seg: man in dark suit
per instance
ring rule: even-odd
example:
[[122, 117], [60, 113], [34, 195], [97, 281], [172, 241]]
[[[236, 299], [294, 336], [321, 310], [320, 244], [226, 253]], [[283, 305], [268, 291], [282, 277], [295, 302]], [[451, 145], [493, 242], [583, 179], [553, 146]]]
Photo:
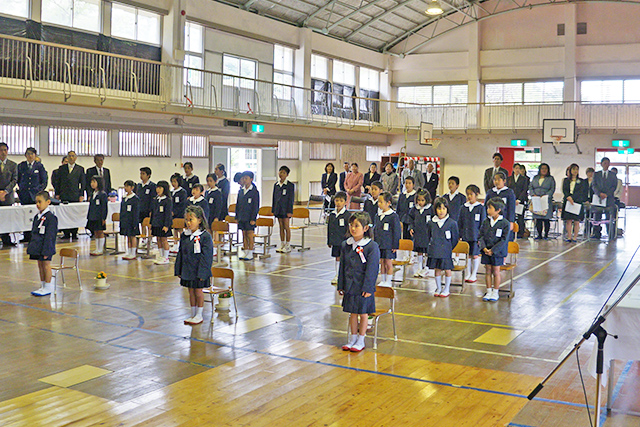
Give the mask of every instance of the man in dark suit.
[[[615, 222], [616, 210], [615, 199], [614, 194], [616, 190], [618, 183], [617, 175], [613, 172], [609, 170], [610, 162], [609, 158], [604, 157], [601, 161], [602, 170], [595, 173], [592, 185], [594, 195], [598, 195], [600, 199], [606, 203], [606, 208], [604, 209], [604, 213], [608, 219], [612, 219], [614, 222], [610, 229], [614, 230], [617, 225]], [[593, 232], [593, 237], [599, 239], [601, 236], [601, 226], [597, 226]], [[603, 213], [596, 213], [596, 219], [601, 220]], [[609, 235], [609, 239], [613, 238]]]
[[339, 185], [340, 191], [346, 192], [345, 186], [344, 185], [346, 177], [350, 172], [350, 163], [348, 162], [344, 162], [344, 171], [340, 173], [339, 178]]
[[[18, 165], [18, 194], [19, 200], [22, 205], [32, 205], [36, 203], [35, 199], [38, 192], [42, 191], [46, 188], [48, 180], [48, 175], [42, 163], [36, 160], [37, 156], [37, 151], [32, 147], [28, 147], [25, 153], [26, 160], [22, 162]], [[23, 233], [24, 237], [23, 241], [26, 243], [30, 241], [31, 231], [27, 231]]]
[[[508, 178], [507, 185], [510, 188], [514, 191], [516, 199], [516, 206], [523, 205], [526, 209], [528, 201], [528, 192], [530, 180], [526, 173], [526, 169], [524, 165], [516, 163], [513, 168], [513, 175]], [[524, 215], [516, 214], [516, 221], [519, 227], [518, 237], [522, 239], [525, 229], [525, 224]]]
[[103, 178], [104, 187], [104, 191], [108, 194], [112, 191], [111, 178], [109, 169], [103, 167], [104, 163], [105, 156], [102, 154], [96, 154], [94, 157], [95, 166], [87, 169], [86, 173], [85, 188], [88, 192], [91, 187], [89, 182], [93, 176], [98, 176]]
[[[8, 146], [5, 142], [0, 142], [0, 206], [11, 206], [15, 201], [14, 194], [14, 190], [17, 183], [17, 164], [14, 162], [8, 159]], [[16, 246], [11, 241], [10, 235], [8, 233], [0, 235], [4, 249], [10, 246]]]
[[433, 202], [436, 197], [437, 190], [439, 185], [439, 175], [434, 172], [434, 167], [433, 163], [428, 163], [427, 167], [427, 171], [424, 175], [425, 184], [424, 188], [430, 195]]
[[[84, 200], [85, 184], [85, 173], [83, 167], [76, 164], [77, 156], [73, 150], [67, 154], [68, 164], [60, 166], [56, 174], [56, 182], [55, 186], [60, 193], [55, 196], [62, 202], [81, 202]], [[77, 228], [72, 229], [67, 229], [63, 230], [64, 234], [64, 238], [70, 238], [77, 239]]]
[[503, 157], [501, 153], [494, 153], [492, 158], [494, 166], [485, 170], [484, 177], [484, 184], [485, 194], [494, 187], [493, 176], [498, 172], [503, 172], [505, 177], [509, 176], [507, 170], [501, 167], [503, 161]]

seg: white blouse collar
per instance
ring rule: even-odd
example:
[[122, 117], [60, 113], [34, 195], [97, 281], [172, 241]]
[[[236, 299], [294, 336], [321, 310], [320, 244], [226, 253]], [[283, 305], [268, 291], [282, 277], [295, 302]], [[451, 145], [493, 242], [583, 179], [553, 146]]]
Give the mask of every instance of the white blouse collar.
[[394, 210], [390, 208], [390, 209], [384, 212], [379, 208], [378, 211], [378, 215], [380, 218], [381, 221], [384, 217], [392, 214], [396, 212]]
[[498, 187], [493, 187], [493, 189], [492, 190], [497, 194], [501, 194], [499, 193], [508, 189], [508, 188], [509, 187], [505, 186], [500, 189], [496, 188]]
[[46, 213], [51, 212], [50, 207], [45, 208], [41, 213], [40, 211], [38, 214], [38, 219], [42, 218]]
[[429, 204], [427, 204], [422, 207], [416, 207], [417, 209], [420, 213], [421, 215], [424, 211], [424, 210], [428, 209], [432, 206], [429, 202]]
[[446, 221], [449, 217], [448, 213], [444, 218], [440, 219], [437, 215], [434, 216], [432, 220], [434, 222], [441, 228], [443, 227]]
[[353, 237], [349, 237], [346, 242], [347, 244], [351, 245], [354, 250], [359, 246], [363, 247], [364, 246], [368, 244], [371, 240], [370, 238], [365, 237], [360, 240], [356, 242], [354, 238]]
[[196, 198], [193, 197], [195, 196], [190, 197], [189, 200], [190, 201], [194, 203], [200, 202], [200, 201], [204, 200], [204, 198], [201, 194], [201, 196], [196, 199]]
[[338, 216], [339, 216], [345, 213], [346, 211], [346, 206], [344, 207], [339, 211], [338, 212], [335, 208], [334, 211], [335, 215]]
[[472, 211], [476, 206], [481, 205], [481, 203], [477, 201], [476, 202], [472, 204], [469, 202], [467, 202], [463, 205], [469, 209], [469, 211]]
[[492, 228], [499, 220], [503, 219], [503, 217], [504, 216], [500, 215], [495, 220], [491, 217], [489, 217], [490, 221], [490, 224]]
[[409, 196], [414, 195], [416, 193], [416, 189], [415, 189], [410, 192], [405, 191], [407, 190], [403, 190], [403, 194], [408, 197]]
[[454, 199], [457, 194], [460, 194], [458, 190], [457, 190], [453, 193], [448, 193], [447, 195], [450, 201]]

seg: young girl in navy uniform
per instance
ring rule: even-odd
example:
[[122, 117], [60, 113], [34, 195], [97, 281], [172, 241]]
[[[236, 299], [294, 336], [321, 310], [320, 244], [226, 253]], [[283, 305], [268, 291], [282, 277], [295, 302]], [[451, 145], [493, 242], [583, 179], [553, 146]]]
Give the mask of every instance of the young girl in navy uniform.
[[480, 190], [478, 186], [472, 184], [466, 187], [466, 195], [467, 201], [462, 207], [458, 221], [458, 226], [460, 231], [461, 239], [469, 244], [469, 257], [471, 262], [467, 262], [466, 278], [465, 282], [474, 284], [477, 280], [477, 273], [481, 262], [480, 255], [480, 249], [478, 241], [480, 228], [486, 217], [485, 207], [477, 200]]
[[[183, 187], [183, 180], [181, 174], [176, 173], [171, 176], [170, 181], [171, 185], [172, 213], [173, 219], [183, 219], [185, 210], [186, 209], [188, 196], [187, 192]], [[170, 252], [173, 253], [177, 253], [181, 230], [175, 228], [173, 231], [174, 240], [175, 244], [171, 247]]]
[[120, 215], [120, 235], [127, 237], [127, 244], [128, 246], [126, 254], [121, 258], [124, 260], [135, 260], [137, 257], [137, 236], [140, 232], [138, 220], [140, 208], [140, 198], [134, 193], [135, 183], [131, 180], [124, 181], [124, 187], [126, 194], [121, 202]]
[[223, 196], [221, 190], [217, 186], [217, 176], [213, 173], [207, 175], [206, 180], [208, 188], [203, 194], [209, 208], [207, 217], [209, 226], [215, 221], [222, 221], [226, 218], [222, 218], [223, 206]]
[[[515, 211], [516, 201], [515, 194], [512, 189], [508, 188], [506, 185], [506, 176], [504, 172], [499, 171], [494, 176], [494, 185], [496, 186], [487, 192], [485, 200], [490, 200], [495, 197], [499, 197], [505, 205], [504, 209], [502, 210], [502, 214], [506, 220], [510, 222], [510, 230], [513, 230], [513, 225], [515, 222]], [[508, 238], [511, 241], [514, 237], [510, 231]]]
[[90, 185], [92, 191], [89, 200], [90, 205], [88, 210], [86, 227], [95, 238], [96, 246], [95, 251], [89, 253], [92, 256], [98, 256], [103, 255], [105, 242], [104, 230], [106, 230], [106, 220], [108, 212], [107, 204], [108, 200], [107, 194], [103, 191], [104, 187], [103, 179], [97, 175], [90, 178]]
[[224, 164], [218, 163], [215, 168], [214, 171], [217, 177], [216, 185], [220, 190], [222, 194], [222, 210], [220, 218], [224, 220], [228, 214], [228, 199], [230, 192], [230, 183], [227, 176]]
[[[435, 297], [447, 298], [450, 294], [450, 288], [453, 265], [453, 249], [459, 240], [459, 235], [458, 224], [448, 215], [448, 203], [445, 197], [438, 197], [434, 204], [435, 212], [436, 216], [429, 222], [427, 233], [429, 244], [427, 252], [428, 258], [428, 267], [435, 270], [436, 290], [434, 294]], [[442, 276], [443, 272], [445, 277], [445, 283], [444, 290], [442, 290]]]
[[140, 175], [141, 183], [138, 183], [135, 191], [140, 199], [140, 213], [139, 222], [141, 225], [144, 219], [150, 216], [152, 203], [156, 195], [156, 185], [151, 179], [152, 170], [148, 167], [142, 167], [140, 170]]
[[448, 180], [448, 184], [449, 192], [446, 196], [448, 202], [449, 208], [449, 215], [454, 221], [458, 221], [461, 209], [464, 204], [467, 200], [465, 195], [461, 194], [458, 190], [460, 183], [460, 179], [456, 176], [451, 176]]
[[328, 216], [327, 235], [327, 244], [331, 250], [331, 256], [336, 259], [335, 264], [336, 273], [331, 283], [335, 285], [338, 281], [340, 261], [340, 257], [342, 244], [347, 238], [348, 228], [349, 221], [351, 214], [346, 208], [347, 194], [341, 191], [335, 194], [334, 198], [335, 210]]
[[187, 193], [191, 193], [191, 190], [195, 184], [200, 184], [199, 177], [193, 174], [193, 166], [192, 162], [185, 162], [183, 166], [185, 173], [183, 180], [183, 184], [182, 182], [183, 187]]
[[416, 193], [415, 198], [416, 202], [415, 206], [410, 210], [409, 215], [410, 221], [409, 225], [410, 233], [414, 242], [414, 250], [418, 255], [418, 264], [421, 269], [413, 275], [415, 277], [424, 278], [428, 275], [427, 260], [427, 252], [429, 243], [427, 231], [428, 225], [434, 214], [431, 202], [431, 197], [429, 192], [425, 190], [421, 190]]
[[374, 220], [375, 236], [375, 240], [380, 249], [381, 267], [382, 282], [378, 286], [383, 286], [392, 287], [393, 268], [392, 260], [396, 258], [396, 252], [399, 247], [399, 242], [401, 238], [402, 228], [398, 214], [391, 208], [392, 198], [390, 192], [383, 192], [378, 199], [379, 211]]
[[375, 313], [375, 291], [380, 259], [380, 251], [377, 243], [372, 239], [373, 235], [371, 224], [371, 219], [367, 212], [358, 212], [349, 217], [349, 232], [351, 236], [341, 245], [340, 267], [337, 288], [339, 294], [343, 296], [342, 306], [344, 312], [350, 313], [350, 327], [351, 335], [349, 341], [341, 348], [346, 351], [359, 352], [365, 348], [365, 339], [368, 322], [368, 315]]
[[383, 184], [379, 181], [375, 181], [371, 183], [369, 194], [372, 197], [366, 199], [364, 205], [364, 211], [368, 213], [372, 219], [376, 217], [378, 213], [378, 200], [379, 196], [383, 191]]
[[247, 261], [253, 260], [254, 240], [254, 232], [260, 204], [260, 200], [259, 193], [256, 187], [253, 183], [254, 175], [252, 171], [245, 171], [240, 174], [239, 180], [242, 187], [238, 194], [236, 206], [236, 219], [238, 222], [238, 229], [242, 231], [243, 235], [243, 247], [244, 253], [239, 259]]
[[50, 200], [49, 192], [41, 191], [35, 196], [36, 206], [39, 212], [33, 219], [31, 234], [31, 238], [27, 249], [27, 253], [31, 260], [37, 260], [41, 283], [41, 287], [30, 293], [35, 296], [46, 296], [51, 294], [55, 288], [52, 282], [51, 260], [56, 251], [55, 243], [58, 231], [58, 218], [49, 210]]
[[416, 192], [415, 187], [415, 182], [413, 177], [410, 176], [405, 178], [405, 190], [400, 195], [398, 199], [396, 212], [402, 224], [402, 239], [412, 239], [409, 230], [409, 225], [410, 221], [409, 214], [410, 210], [414, 207], [414, 200]]
[[193, 205], [186, 208], [185, 217], [186, 228], [181, 237], [179, 249], [175, 264], [175, 275], [179, 277], [181, 285], [189, 289], [189, 297], [191, 309], [191, 316], [183, 322], [189, 325], [201, 324], [203, 320], [202, 316], [204, 300], [203, 289], [210, 286], [211, 270], [213, 262], [213, 243], [211, 235], [207, 230], [207, 225], [202, 208]]
[[151, 224], [152, 235], [157, 237], [159, 253], [154, 263], [158, 265], [162, 265], [169, 264], [169, 246], [168, 239], [172, 234], [172, 225], [173, 221], [172, 206], [172, 201], [170, 197], [169, 185], [168, 181], [158, 181], [156, 189], [157, 197], [152, 201]]
[[287, 180], [290, 170], [286, 165], [279, 168], [279, 181], [274, 184], [272, 203], [272, 213], [278, 220], [281, 243], [281, 247], [275, 251], [282, 253], [287, 253], [291, 252], [290, 242], [291, 238], [290, 219], [293, 215], [294, 193], [294, 184]]
[[187, 206], [199, 206], [203, 211], [205, 216], [205, 220], [208, 225], [209, 223], [209, 213], [210, 209], [207, 201], [204, 196], [204, 188], [202, 184], [194, 184], [191, 190], [192, 196], [187, 199]]
[[507, 255], [508, 249], [508, 237], [511, 224], [503, 217], [502, 213], [505, 207], [503, 200], [499, 197], [495, 197], [486, 202], [486, 208], [488, 217], [484, 221], [480, 230], [479, 243], [482, 255], [482, 262], [485, 266], [485, 272], [487, 291], [483, 298], [483, 301], [497, 301], [499, 298], [499, 288], [501, 280], [501, 273], [500, 268], [504, 263], [504, 259]]

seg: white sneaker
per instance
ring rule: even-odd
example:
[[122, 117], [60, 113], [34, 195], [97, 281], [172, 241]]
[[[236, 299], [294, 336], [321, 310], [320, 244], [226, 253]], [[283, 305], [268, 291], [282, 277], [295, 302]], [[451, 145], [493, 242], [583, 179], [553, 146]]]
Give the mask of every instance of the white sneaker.
[[365, 342], [364, 337], [357, 335], [357, 340], [355, 344], [351, 346], [350, 351], [353, 352], [358, 352], [362, 351], [365, 347]]
[[289, 253], [293, 250], [292, 249], [289, 243], [285, 244], [284, 249], [283, 247], [282, 253]]
[[482, 300], [485, 301], [490, 301], [493, 295], [493, 292], [491, 287], [490, 290], [489, 288], [483, 297]]
[[346, 351], [350, 351], [352, 346], [357, 342], [357, 340], [358, 334], [350, 334], [350, 338], [346, 344], [342, 346], [342, 350]]
[[489, 300], [490, 301], [494, 302], [499, 300], [499, 290], [497, 289], [493, 289], [492, 292], [492, 294]]
[[284, 253], [285, 251], [285, 245], [286, 247], [285, 243], [281, 243], [281, 244], [280, 248], [276, 249], [276, 252], [279, 253]]
[[170, 262], [168, 258], [159, 258], [154, 261], [154, 264], [159, 265], [166, 265], [170, 263]]
[[177, 245], [173, 245], [170, 249], [170, 253], [172, 253], [177, 254], [178, 252], [179, 246]]
[[427, 276], [428, 271], [426, 268], [422, 268], [424, 269], [419, 270], [414, 277], [426, 278]]
[[184, 320], [184, 324], [191, 324], [192, 320], [193, 322], [193, 317], [191, 317], [189, 318]]
[[331, 284], [333, 285], [337, 285], [338, 281], [338, 275], [337, 273], [333, 279], [332, 278]]
[[197, 315], [189, 319], [186, 323], [190, 325], [195, 325], [199, 324], [203, 322], [203, 317], [199, 315]]

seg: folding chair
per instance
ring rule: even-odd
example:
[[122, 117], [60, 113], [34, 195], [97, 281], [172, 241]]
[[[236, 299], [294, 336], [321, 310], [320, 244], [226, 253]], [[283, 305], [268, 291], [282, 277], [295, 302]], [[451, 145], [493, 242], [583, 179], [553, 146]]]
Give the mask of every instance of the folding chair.
[[[212, 267], [211, 272], [212, 272], [211, 285], [209, 288], [205, 288], [205, 292], [210, 294], [212, 310], [212, 314], [211, 323], [214, 323], [213, 313], [215, 309], [214, 305], [215, 301], [214, 295], [217, 295], [231, 291], [232, 295], [236, 317], [238, 317], [238, 313], [235, 293], [234, 288], [234, 271], [228, 268]], [[215, 280], [216, 278], [225, 279], [230, 279], [230, 287], [224, 288], [214, 286]]]
[[[403, 275], [401, 281], [392, 278], [392, 282], [401, 282], [399, 287], [401, 287], [403, 282], [406, 280], [406, 276], [407, 266], [411, 265], [411, 260], [410, 258], [406, 260], [392, 260], [392, 264], [395, 268], [395, 266], [401, 266], [403, 270]], [[400, 239], [399, 243], [399, 247], [397, 251], [406, 251], [413, 252], [413, 241], [408, 239]]]
[[214, 247], [216, 248], [217, 260], [217, 264], [220, 265], [222, 264], [222, 258], [223, 246], [228, 243], [231, 248], [231, 233], [229, 233], [229, 223], [225, 221], [214, 221], [211, 226], [212, 227], [213, 241]]
[[[327, 207], [325, 205], [326, 196], [322, 195], [310, 195], [306, 207], [309, 211], [314, 210], [320, 210], [320, 214], [317, 223], [310, 222], [311, 225], [317, 225], [324, 224], [331, 210]], [[317, 206], [318, 201], [320, 204], [320, 206]], [[314, 203], [312, 206], [312, 202]]]
[[261, 217], [268, 217], [273, 218], [272, 207], [270, 206], [264, 206], [259, 208], [258, 216]]
[[[305, 247], [305, 232], [306, 228], [310, 225], [310, 214], [309, 209], [305, 208], [294, 208], [293, 211], [293, 217], [292, 215], [290, 230], [302, 230], [301, 240], [301, 244], [297, 245], [291, 244], [290, 246], [294, 248], [299, 248], [298, 251], [302, 252], [310, 249], [310, 247]], [[294, 225], [294, 219], [302, 219], [302, 225]]]
[[518, 237], [519, 230], [519, 226], [517, 222], [514, 222], [513, 224], [513, 228], [512, 232], [514, 235], [514, 241], [517, 241]]
[[149, 259], [154, 257], [150, 254], [153, 236], [151, 234], [150, 217], [146, 217], [143, 221], [141, 225], [142, 231], [141, 229], [141, 234], [137, 236], [138, 245], [135, 252], [139, 251], [142, 240], [145, 239], [146, 243], [146, 249], [145, 254], [140, 257], [144, 259]]
[[[82, 290], [82, 286], [79, 271], [78, 265], [79, 255], [77, 250], [69, 248], [64, 248], [59, 251], [60, 260], [60, 264], [51, 265], [52, 271], [60, 272], [61, 277], [63, 286], [66, 288], [66, 284], [64, 276], [64, 270], [68, 269], [76, 271], [77, 279], [78, 279], [79, 289]], [[73, 260], [73, 265], [65, 265], [65, 259], [67, 258]], [[57, 286], [57, 273], [56, 278], [54, 286], [54, 290]]]
[[[461, 272], [461, 277], [462, 279], [460, 285], [452, 283], [450, 285], [456, 286], [460, 286], [460, 295], [464, 292], [465, 281], [466, 277], [466, 272], [467, 266], [469, 262], [469, 256], [470, 248], [468, 243], [463, 241], [459, 241], [453, 250], [453, 254], [458, 256], [458, 264], [454, 266], [453, 272]], [[464, 265], [459, 264], [461, 258], [459, 256], [464, 254]]]
[[510, 275], [509, 289], [507, 290], [499, 289], [499, 292], [503, 292], [507, 293], [507, 297], [510, 298], [515, 295], [515, 291], [513, 289], [514, 275], [514, 271], [517, 266], [517, 256], [519, 253], [519, 244], [515, 242], [508, 242], [508, 248], [509, 262], [500, 267], [500, 271], [509, 271]]
[[[261, 246], [263, 249], [262, 253], [258, 255], [260, 259], [265, 259], [270, 257], [269, 250], [272, 246], [271, 245], [271, 238], [273, 230], [274, 224], [273, 218], [257, 218], [256, 223], [256, 228], [255, 239], [259, 239], [262, 241], [255, 241], [254, 244], [256, 246]], [[265, 233], [259, 233], [260, 228], [268, 230]]]
[[[110, 237], [112, 234], [115, 238], [114, 247], [112, 248], [108, 248], [105, 242], [105, 249], [113, 251], [109, 255], [119, 255], [125, 252], [119, 250], [119, 231], [120, 213], [113, 213], [111, 218], [112, 222], [112, 231], [109, 232], [105, 231], [104, 233], [106, 238]], [[118, 225], [116, 228], [116, 224]]]
[[[389, 309], [379, 309], [373, 314], [374, 328], [374, 342], [373, 349], [377, 350], [378, 324], [380, 317], [391, 314], [393, 327], [394, 341], [397, 341], [396, 325], [395, 318], [395, 290], [390, 287], [384, 287], [376, 286], [375, 295], [374, 293], [375, 298], [384, 298], [389, 299]], [[349, 339], [350, 330], [349, 317], [347, 317], [347, 339]]]

